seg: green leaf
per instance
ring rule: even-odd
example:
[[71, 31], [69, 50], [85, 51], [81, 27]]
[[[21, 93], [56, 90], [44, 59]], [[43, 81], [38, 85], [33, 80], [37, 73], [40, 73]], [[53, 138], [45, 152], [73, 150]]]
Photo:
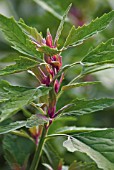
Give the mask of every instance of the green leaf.
[[92, 82], [83, 82], [70, 84], [63, 86], [62, 86], [61, 90], [63, 91], [70, 90], [68, 89], [79, 87], [86, 86], [99, 83], [101, 82], [95, 81]]
[[4, 125], [1, 126], [0, 124], [0, 134], [3, 134], [13, 131], [22, 127], [25, 126], [26, 122], [27, 121], [15, 121], [17, 122], [13, 122], [7, 125], [2, 126]]
[[43, 95], [49, 91], [49, 88], [41, 86], [40, 86], [37, 88], [30, 88], [15, 86], [10, 85], [8, 82], [4, 81], [0, 81], [0, 121], [2, 121], [8, 118], [9, 117], [10, 117], [14, 114], [24, 106], [30, 103], [37, 98]]
[[95, 161], [98, 167], [104, 170], [113, 170], [114, 168], [114, 133], [114, 129], [106, 129], [108, 130], [97, 131], [80, 134], [75, 135], [71, 136], [69, 136], [68, 140], [63, 143], [64, 148], [65, 147], [71, 152], [77, 151], [85, 153], [92, 159]]
[[81, 75], [82, 76], [84, 76], [88, 74], [93, 73], [104, 70], [114, 68], [114, 64], [103, 64], [101, 65], [95, 65], [88, 67], [83, 67], [83, 69]]
[[83, 132], [88, 132], [101, 130], [105, 130], [108, 128], [101, 128], [103, 129], [99, 128], [93, 128], [83, 127], [69, 126], [65, 126], [56, 130], [56, 133], [71, 134]]
[[70, 0], [65, 1], [65, 2], [64, 4], [63, 0], [60, 1], [56, 0], [51, 1], [53, 0], [45, 0], [47, 1], [43, 0], [33, 0], [44, 9], [59, 19], [62, 20], [62, 16], [63, 16], [65, 11], [68, 6], [72, 1]]
[[105, 14], [99, 18], [97, 18], [89, 24], [87, 25], [81, 26], [83, 27], [78, 27], [77, 29], [73, 26], [70, 31], [68, 36], [64, 45], [65, 48], [68, 48], [70, 46], [76, 46], [82, 43], [83, 43], [83, 41], [92, 36], [98, 32], [99, 32], [106, 28], [110, 22], [111, 22], [114, 17], [114, 11], [112, 11], [110, 12], [106, 14]]
[[50, 48], [49, 46], [43, 45], [45, 46], [38, 47], [37, 51], [38, 49], [38, 51], [43, 53], [49, 56], [52, 56], [60, 53], [62, 51], [54, 48]]
[[57, 170], [58, 170], [58, 166], [61, 158], [59, 157], [58, 153], [55, 149], [51, 144], [49, 140], [49, 142], [47, 141], [44, 146], [43, 150], [44, 154], [43, 155], [43, 159], [44, 163], [48, 163], [47, 164], [51, 165], [52, 169]]
[[96, 47], [96, 48], [91, 51], [83, 58], [82, 63], [87, 66], [87, 65], [96, 64], [112, 63], [114, 63], [114, 50], [113, 39], [109, 39], [106, 43], [102, 43]]
[[63, 30], [63, 26], [67, 15], [70, 9], [72, 4], [70, 4], [66, 10], [61, 21], [57, 31], [56, 34], [54, 42], [55, 45], [57, 45], [57, 43], [61, 34], [62, 30]]
[[36, 61], [32, 59], [26, 57], [20, 56], [19, 59], [14, 60], [16, 61], [16, 64], [12, 65], [6, 67], [1, 70], [0, 71], [0, 76], [11, 74], [24, 71], [27, 70], [28, 70], [38, 65], [39, 63]]
[[40, 114], [36, 114], [32, 116], [27, 120], [26, 127], [29, 128], [36, 126], [42, 125], [48, 122], [49, 120], [50, 119], [45, 116]]
[[73, 115], [77, 116], [85, 114], [89, 114], [97, 111], [102, 110], [105, 108], [109, 107], [114, 103], [114, 99], [108, 98], [103, 98], [99, 99], [90, 99], [92, 100], [77, 99], [74, 100], [70, 103], [75, 104], [69, 108], [65, 113], [62, 114], [64, 115]]
[[89, 162], [80, 162], [74, 161], [70, 166], [68, 170], [99, 170], [99, 167], [98, 169], [96, 165], [94, 164], [96, 163], [91, 162], [87, 163]]
[[31, 153], [34, 151], [35, 147], [34, 143], [30, 140], [26, 138], [14, 135], [6, 135], [3, 141], [3, 146], [5, 157], [12, 169], [14, 169], [15, 165], [18, 166], [18, 165], [22, 167], [22, 165], [25, 170], [26, 168], [28, 159]]
[[40, 59], [42, 58], [41, 53], [40, 54], [37, 50], [36, 52], [36, 48], [35, 46], [29, 37], [25, 34], [17, 23], [14, 19], [15, 18], [8, 18], [0, 14], [0, 29], [4, 32], [5, 36], [8, 40], [9, 42], [13, 44], [13, 46], [12, 47], [21, 53], [22, 53], [28, 56], [33, 57], [33, 56], [37, 58], [39, 61], [43, 61]]
[[32, 27], [30, 27], [24, 23], [26, 22], [23, 21], [23, 19], [20, 19], [18, 23], [24, 32], [26, 34], [31, 38], [37, 42], [38, 43], [40, 44], [38, 45], [42, 45], [43, 41], [42, 43], [43, 38], [41, 34], [42, 33], [38, 33], [37, 29]]

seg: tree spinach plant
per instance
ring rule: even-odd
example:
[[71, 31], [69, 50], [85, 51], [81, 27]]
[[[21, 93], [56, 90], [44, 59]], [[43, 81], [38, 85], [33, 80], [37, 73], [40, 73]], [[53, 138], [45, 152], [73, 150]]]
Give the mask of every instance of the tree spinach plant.
[[[100, 83], [96, 81], [82, 82], [81, 78], [91, 73], [114, 67], [114, 50], [113, 39], [109, 39], [108, 41], [100, 43], [96, 48], [92, 49], [85, 55], [81, 61], [67, 64], [63, 66], [62, 59], [62, 52], [71, 47], [76, 47], [81, 44], [87, 39], [97, 33], [103, 30], [107, 27], [114, 17], [114, 11], [105, 14], [99, 18], [97, 18], [87, 25], [78, 28], [72, 27], [64, 43], [60, 45], [58, 44], [62, 32], [64, 23], [71, 6], [70, 4], [66, 10], [56, 33], [54, 41], [48, 28], [46, 38], [34, 28], [30, 27], [21, 19], [17, 21], [13, 18], [8, 18], [0, 14], [0, 28], [9, 42], [12, 44], [12, 48], [18, 51], [20, 55], [18, 57], [15, 61], [15, 64], [10, 65], [0, 70], [0, 76], [7, 75], [24, 71], [29, 71], [34, 76], [35, 76], [38, 82], [38, 86], [34, 88], [15, 86], [4, 80], [0, 80], [0, 134], [7, 134], [4, 138], [3, 143], [4, 155], [9, 164], [12, 169], [16, 170], [18, 169], [23, 170], [27, 169], [34, 170], [40, 169], [39, 164], [42, 161], [44, 166], [48, 169], [61, 170], [65, 168], [63, 165], [62, 160], [54, 164], [57, 159], [52, 147], [48, 146], [48, 141], [53, 138], [64, 137], [63, 147], [64, 147], [71, 152], [77, 151], [85, 153], [98, 165], [91, 163], [80, 163], [75, 162], [70, 165], [70, 167], [66, 166], [66, 169], [71, 170], [80, 168], [81, 169], [92, 169], [114, 170], [114, 128], [90, 128], [70, 126], [61, 128], [57, 127], [56, 133], [49, 134], [48, 132], [53, 123], [61, 117], [64, 121], [68, 116], [78, 117], [84, 114], [89, 114], [111, 106], [114, 102], [114, 98], [86, 99], [82, 99], [76, 98], [59, 109], [57, 109], [57, 105], [58, 101], [65, 92], [72, 88], [90, 85]], [[67, 85], [62, 85], [63, 80], [66, 72], [73, 67], [79, 65], [82, 67], [80, 74], [75, 76]], [[19, 110], [22, 110], [26, 116], [26, 120], [16, 121], [12, 118]], [[26, 108], [25, 105], [29, 105], [36, 110], [35, 114], [31, 114]], [[45, 153], [48, 159], [53, 156], [52, 161], [45, 162], [41, 159]], [[28, 157], [33, 155], [34, 150], [34, 156]]]

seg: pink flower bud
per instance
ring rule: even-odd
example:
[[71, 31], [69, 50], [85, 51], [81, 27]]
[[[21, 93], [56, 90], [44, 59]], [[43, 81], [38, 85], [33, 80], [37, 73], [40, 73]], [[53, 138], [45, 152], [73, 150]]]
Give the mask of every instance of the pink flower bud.
[[49, 30], [47, 30], [46, 45], [48, 45], [46, 46], [53, 47], [53, 43], [52, 45], [53, 41], [52, 43], [52, 37]]

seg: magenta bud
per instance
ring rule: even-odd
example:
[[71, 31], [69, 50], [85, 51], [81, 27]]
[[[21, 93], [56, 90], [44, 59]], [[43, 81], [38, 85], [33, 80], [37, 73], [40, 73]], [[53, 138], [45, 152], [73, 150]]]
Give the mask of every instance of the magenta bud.
[[49, 30], [47, 31], [46, 44], [46, 45], [50, 47], [54, 47], [53, 46], [52, 42], [53, 43], [52, 41], [52, 37]]

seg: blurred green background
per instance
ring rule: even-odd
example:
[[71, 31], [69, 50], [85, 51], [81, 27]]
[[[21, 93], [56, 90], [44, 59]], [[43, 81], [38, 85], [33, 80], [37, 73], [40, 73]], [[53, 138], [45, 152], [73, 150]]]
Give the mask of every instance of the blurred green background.
[[[107, 12], [111, 11], [114, 7], [114, 0], [52, 0], [46, 0], [38, 2], [40, 0], [35, 0], [39, 3], [31, 0], [0, 0], [0, 13], [7, 16], [12, 16], [17, 20], [22, 17], [27, 25], [37, 28], [39, 32], [43, 32], [42, 33], [45, 38], [46, 33], [46, 29], [49, 28], [54, 38], [62, 15], [69, 4], [72, 3], [72, 7], [69, 13], [67, 21], [65, 24], [60, 41], [60, 45], [64, 42], [73, 23], [77, 27], [89, 23], [93, 19], [102, 15]], [[114, 97], [114, 69], [108, 69], [110, 70], [101, 71], [87, 76], [83, 78], [83, 81], [92, 81], [97, 80], [102, 82], [97, 85], [90, 86], [78, 88], [69, 91], [64, 93], [58, 103], [57, 107], [59, 108], [69, 101], [75, 97], [82, 98], [89, 98], [110, 97]], [[79, 119], [66, 118], [66, 122], [61, 119], [56, 121], [55, 122], [50, 129], [49, 134], [55, 131], [57, 126], [58, 127], [74, 125], [76, 126], [99, 127], [114, 127], [114, 107], [92, 114], [79, 117]], [[77, 61], [80, 61], [89, 50], [93, 48], [99, 43], [108, 39], [114, 37], [114, 20], [107, 29], [91, 38], [90, 38], [81, 45], [75, 48], [69, 49], [62, 54], [63, 58], [63, 65]], [[9, 46], [11, 45], [4, 39], [3, 35], [0, 31], [0, 69], [7, 65], [12, 64], [19, 54]], [[26, 72], [21, 73], [17, 73], [12, 75], [1, 77], [0, 78], [7, 80], [13, 84], [18, 85], [32, 87], [37, 87], [37, 80], [30, 74]], [[63, 139], [59, 138], [54, 141], [50, 141], [53, 147], [55, 147], [60, 156], [61, 156], [66, 164], [70, 164], [74, 160], [91, 161], [86, 155], [78, 153], [73, 154], [69, 153], [61, 146], [58, 146], [58, 139], [62, 146], [62, 143]], [[75, 67], [66, 72], [65, 77], [63, 84], [67, 83], [80, 72], [80, 67]], [[4, 136], [0, 136], [0, 170], [6, 170], [10, 169], [7, 164], [3, 156], [2, 141]], [[14, 120], [20, 119], [21, 120], [25, 118], [21, 112], [15, 116]], [[44, 4], [40, 3], [44, 1]], [[44, 6], [45, 3], [48, 6]]]

